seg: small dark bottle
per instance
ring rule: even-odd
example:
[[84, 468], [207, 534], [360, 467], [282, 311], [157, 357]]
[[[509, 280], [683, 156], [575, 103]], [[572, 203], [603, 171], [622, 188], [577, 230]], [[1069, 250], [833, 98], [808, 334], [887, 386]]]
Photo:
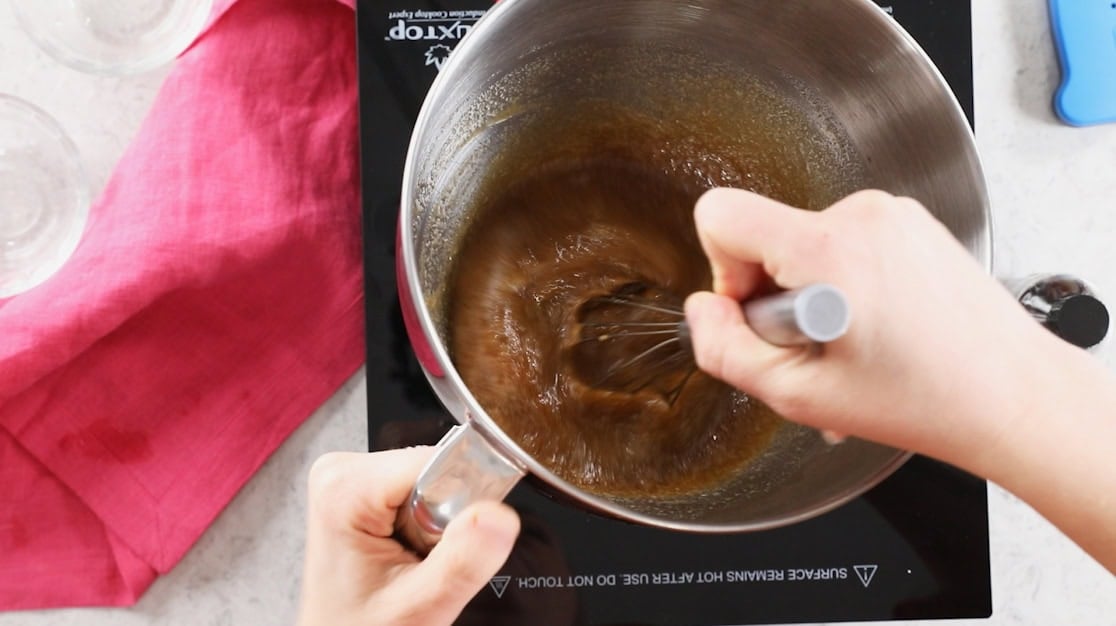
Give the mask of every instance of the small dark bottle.
[[1012, 285], [1013, 293], [1029, 313], [1045, 327], [1069, 343], [1085, 349], [1094, 349], [1104, 340], [1109, 330], [1110, 318], [1107, 308], [1087, 283], [1073, 276], [1062, 274], [1042, 274], [1030, 276]]

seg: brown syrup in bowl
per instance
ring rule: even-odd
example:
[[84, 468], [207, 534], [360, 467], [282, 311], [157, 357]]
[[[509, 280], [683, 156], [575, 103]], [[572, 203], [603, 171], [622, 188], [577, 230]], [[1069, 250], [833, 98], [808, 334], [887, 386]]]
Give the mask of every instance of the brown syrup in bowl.
[[711, 489], [735, 476], [769, 444], [783, 420], [762, 403], [698, 371], [671, 403], [653, 387], [629, 394], [598, 387], [574, 370], [568, 355], [579, 339], [577, 309], [585, 301], [635, 281], [654, 286], [681, 299], [693, 291], [710, 288], [710, 271], [692, 223], [693, 204], [703, 191], [714, 186], [742, 186], [797, 206], [819, 209], [841, 196], [843, 192], [817, 174], [839, 168], [840, 155], [819, 135], [813, 120], [770, 92], [748, 95], [763, 118], [751, 118], [737, 106], [733, 111], [750, 125], [703, 113], [716, 103], [698, 104], [670, 119], [639, 114], [610, 103], [590, 102], [549, 124], [536, 124], [512, 142], [487, 168], [451, 270], [447, 316], [450, 356], [471, 393], [501, 429], [531, 456], [574, 486], [607, 497], [675, 497]]

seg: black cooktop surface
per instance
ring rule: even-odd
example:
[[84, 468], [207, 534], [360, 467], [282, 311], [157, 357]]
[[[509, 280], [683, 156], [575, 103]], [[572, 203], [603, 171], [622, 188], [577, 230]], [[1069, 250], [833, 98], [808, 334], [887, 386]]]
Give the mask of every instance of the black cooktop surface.
[[[458, 623], [521, 626], [636, 624], [701, 626], [901, 619], [987, 617], [991, 612], [986, 483], [935, 461], [916, 457], [875, 490], [824, 516], [783, 529], [730, 536], [696, 536], [645, 528], [588, 514], [550, 499], [524, 481], [507, 500], [519, 510], [525, 524], [521, 539], [507, 565], [475, 599]], [[483, 0], [359, 0], [358, 13], [362, 166], [366, 267], [368, 426], [372, 450], [435, 442], [454, 422], [434, 397], [410, 349], [396, 297], [395, 238], [404, 155], [423, 97], [447, 54], [489, 5]], [[972, 122], [972, 52], [970, 0], [879, 1], [921, 44], [950, 83]]]

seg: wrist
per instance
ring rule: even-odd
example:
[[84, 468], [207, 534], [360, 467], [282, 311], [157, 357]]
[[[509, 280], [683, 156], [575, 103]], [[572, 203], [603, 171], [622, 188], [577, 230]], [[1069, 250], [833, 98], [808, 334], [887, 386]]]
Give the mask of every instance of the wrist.
[[1116, 377], [1091, 354], [1055, 339], [1047, 346], [1044, 358], [1033, 360], [1038, 365], [1034, 383], [1022, 396], [1023, 406], [1012, 427], [987, 457], [973, 467], [975, 471], [1015, 494], [1047, 518], [1111, 571], [1116, 572], [1116, 473], [1112, 469], [1112, 442], [1116, 441]]
[[1088, 437], [1088, 429], [1081, 429], [1081, 423], [1096, 421], [1098, 406], [1116, 406], [1116, 396], [1111, 375], [1092, 355], [1063, 341], [1039, 326], [1037, 332], [1025, 345], [1025, 353], [1015, 355], [1010, 370], [1010, 383], [1000, 393], [1003, 413], [984, 415], [986, 434], [970, 460], [958, 464], [1020, 495], [1037, 471], [1059, 471], [1056, 466], [1069, 461], [1063, 455], [1073, 456], [1078, 438]]
[[955, 383], [956, 393], [950, 414], [943, 420], [944, 428], [933, 449], [919, 451], [996, 482], [1001, 482], [1000, 476], [1027, 455], [1036, 442], [1032, 440], [1046, 432], [1043, 424], [1061, 402], [1065, 381], [1074, 378], [1073, 370], [1079, 369], [1078, 349], [1064, 343], [1039, 325], [1027, 319], [1023, 325], [990, 331], [1001, 335], [981, 354], [973, 357], [957, 375], [964, 378]]

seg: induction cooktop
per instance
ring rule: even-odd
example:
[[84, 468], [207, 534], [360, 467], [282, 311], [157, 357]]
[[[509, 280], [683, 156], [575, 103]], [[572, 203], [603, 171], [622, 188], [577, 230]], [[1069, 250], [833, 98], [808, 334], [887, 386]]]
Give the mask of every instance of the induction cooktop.
[[[551, 498], [526, 480], [507, 498], [523, 518], [523, 533], [509, 561], [471, 603], [457, 624], [548, 626], [643, 624], [696, 626], [987, 617], [991, 608], [986, 484], [982, 480], [926, 458], [915, 457], [891, 477], [861, 497], [821, 517], [776, 530], [739, 535], [689, 535], [633, 525], [587, 513]], [[372, 450], [436, 443], [454, 422], [432, 393], [409, 345], [396, 295], [395, 240], [404, 159], [410, 134], [426, 91], [455, 44], [491, 5], [483, 0], [360, 0], [357, 4], [367, 323], [368, 429]], [[946, 78], [972, 123], [972, 52], [970, 0], [882, 0], [878, 3], [921, 44]]]

